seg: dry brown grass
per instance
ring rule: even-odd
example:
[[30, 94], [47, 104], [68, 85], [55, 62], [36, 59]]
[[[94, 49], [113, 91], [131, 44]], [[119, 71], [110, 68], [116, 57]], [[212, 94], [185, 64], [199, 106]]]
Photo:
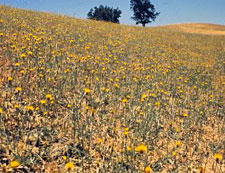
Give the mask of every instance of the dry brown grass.
[[[0, 6], [0, 80], [0, 172], [8, 171], [15, 172], [69, 172], [70, 167], [75, 172], [144, 172], [145, 167], [150, 167], [155, 172], [189, 172], [193, 173], [224, 172], [225, 110], [225, 39], [224, 35], [191, 34], [183, 31], [178, 26], [149, 28], [133, 27], [86, 20], [79, 20], [73, 18]], [[191, 29], [211, 30], [201, 26], [195, 26]], [[212, 30], [221, 31], [219, 27]]]
[[162, 28], [171, 29], [176, 31], [180, 31], [190, 33], [200, 34], [213, 35], [225, 35], [225, 26], [223, 25], [212, 24], [194, 23], [187, 23], [183, 24], [172, 24], [165, 26], [161, 26]]

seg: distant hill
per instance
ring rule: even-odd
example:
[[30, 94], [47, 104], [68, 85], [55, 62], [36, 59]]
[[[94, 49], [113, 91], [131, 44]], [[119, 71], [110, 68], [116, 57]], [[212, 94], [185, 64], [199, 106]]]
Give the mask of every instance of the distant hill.
[[214, 24], [202, 23], [186, 23], [182, 24], [172, 24], [164, 26], [156, 27], [158, 28], [162, 28], [174, 30], [179, 31], [191, 33], [203, 34], [212, 35], [225, 35], [225, 26], [223, 25]]

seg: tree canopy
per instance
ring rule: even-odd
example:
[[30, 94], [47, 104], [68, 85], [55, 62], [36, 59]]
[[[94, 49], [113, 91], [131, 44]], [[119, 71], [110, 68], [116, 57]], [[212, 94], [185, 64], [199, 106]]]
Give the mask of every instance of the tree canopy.
[[161, 13], [157, 12], [156, 11], [154, 5], [148, 0], [131, 0], [130, 3], [130, 8], [134, 13], [132, 18], [135, 22], [136, 20], [136, 24], [142, 24], [143, 27], [145, 27], [145, 25], [152, 22], [153, 21], [155, 21], [156, 17]]
[[106, 21], [115, 23], [119, 23], [119, 18], [121, 17], [122, 11], [117, 8], [115, 9], [111, 7], [101, 5], [98, 7], [91, 8], [87, 15], [88, 19], [98, 20], [102, 21]]

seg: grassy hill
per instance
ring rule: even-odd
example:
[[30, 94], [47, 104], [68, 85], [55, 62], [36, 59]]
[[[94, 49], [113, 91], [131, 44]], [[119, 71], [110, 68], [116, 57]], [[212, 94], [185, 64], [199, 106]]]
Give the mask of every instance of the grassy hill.
[[173, 24], [165, 26], [160, 26], [163, 28], [171, 30], [184, 32], [191, 33], [201, 34], [212, 35], [225, 35], [225, 26], [223, 25], [212, 24], [196, 23], [188, 23], [186, 24]]
[[135, 27], [94, 21], [76, 19], [69, 17], [47, 13], [17, 9], [0, 5], [0, 137], [0, 172], [13, 170], [15, 172], [64, 172], [72, 170], [74, 172], [151, 172], [206, 172], [223, 172], [225, 168], [224, 160], [225, 84], [225, 36], [217, 33], [224, 33], [224, 26], [197, 24], [184, 24], [150, 28]]

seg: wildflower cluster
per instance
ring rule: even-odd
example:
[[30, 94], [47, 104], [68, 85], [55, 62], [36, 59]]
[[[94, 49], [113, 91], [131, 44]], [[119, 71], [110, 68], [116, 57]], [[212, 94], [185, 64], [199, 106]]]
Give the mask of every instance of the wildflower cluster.
[[218, 35], [191, 34], [170, 27], [142, 28], [94, 21], [80, 20], [64, 16], [18, 9], [0, 5], [0, 142], [0, 172], [147, 172], [195, 172], [199, 170], [209, 172], [221, 172], [225, 170], [224, 163], [224, 145], [225, 79], [225, 36]]

